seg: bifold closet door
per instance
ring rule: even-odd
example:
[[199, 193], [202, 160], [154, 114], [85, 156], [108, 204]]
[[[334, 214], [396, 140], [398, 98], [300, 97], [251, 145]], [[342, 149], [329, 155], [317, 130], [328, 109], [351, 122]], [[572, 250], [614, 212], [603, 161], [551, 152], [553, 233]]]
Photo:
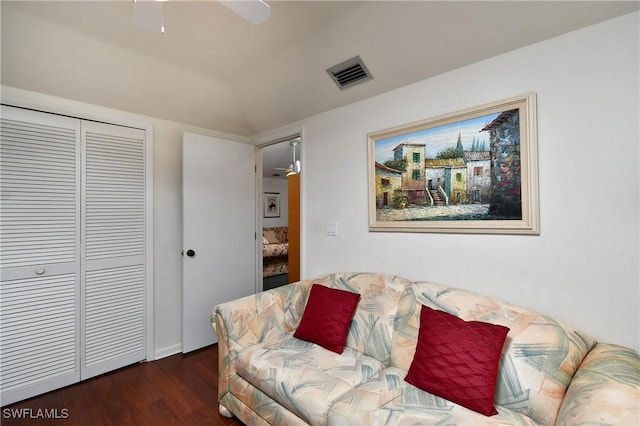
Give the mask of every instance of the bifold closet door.
[[0, 348], [2, 404], [8, 404], [39, 394], [145, 359], [145, 238], [145, 131], [136, 129], [2, 106], [0, 153]]
[[145, 359], [145, 154], [145, 132], [142, 130], [94, 122], [82, 122], [82, 150], [83, 156], [82, 179], [82, 309], [82, 380]]
[[2, 106], [0, 126], [0, 349], [2, 404], [7, 404], [76, 382], [80, 379], [80, 143], [80, 120]]

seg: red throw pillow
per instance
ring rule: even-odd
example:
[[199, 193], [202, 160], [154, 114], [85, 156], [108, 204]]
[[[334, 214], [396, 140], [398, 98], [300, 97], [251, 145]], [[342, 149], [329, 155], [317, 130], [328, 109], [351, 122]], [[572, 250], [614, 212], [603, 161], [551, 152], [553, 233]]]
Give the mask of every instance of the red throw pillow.
[[343, 351], [350, 324], [355, 312], [360, 298], [359, 294], [343, 290], [335, 289], [318, 284], [313, 284], [310, 293], [300, 324], [295, 332], [294, 337], [315, 343], [331, 351], [341, 354]]
[[475, 321], [465, 321], [448, 313], [422, 306], [418, 339], [415, 354], [405, 380], [410, 383], [424, 390], [487, 416], [498, 414], [494, 406], [494, 400], [500, 356], [509, 328], [499, 325]]

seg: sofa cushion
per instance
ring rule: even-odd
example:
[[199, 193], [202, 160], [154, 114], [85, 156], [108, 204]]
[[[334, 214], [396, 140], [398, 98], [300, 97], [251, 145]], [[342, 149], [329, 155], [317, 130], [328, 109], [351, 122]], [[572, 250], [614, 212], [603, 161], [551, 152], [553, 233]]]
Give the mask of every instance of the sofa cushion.
[[405, 290], [411, 283], [406, 279], [398, 276], [370, 273], [335, 273], [321, 276], [314, 279], [314, 283], [319, 283], [332, 288], [342, 289], [360, 294], [361, 298], [355, 314], [347, 337], [346, 346], [379, 360], [389, 366], [391, 351], [391, 340], [394, 324], [397, 318], [398, 301]]
[[264, 230], [263, 233], [264, 239], [265, 237], [269, 244], [276, 244], [280, 242], [276, 236], [276, 235], [275, 231], [271, 230]]
[[[299, 426], [308, 426], [308, 424], [276, 401], [235, 373], [231, 378], [229, 387], [230, 391], [223, 395], [220, 401], [225, 407], [231, 410], [234, 415], [246, 425], [276, 425]], [[205, 419], [201, 419], [200, 424], [210, 424]]]
[[337, 289], [333, 289], [319, 284], [313, 284], [310, 293], [301, 321], [294, 334], [296, 338], [315, 343], [331, 351], [342, 354], [348, 330], [360, 298], [359, 294]]
[[422, 389], [490, 417], [498, 413], [494, 406], [494, 400], [498, 367], [503, 346], [509, 329], [503, 326], [476, 321], [465, 321], [445, 312], [422, 306], [417, 346], [416, 352], [405, 380]]
[[288, 242], [288, 229], [287, 225], [282, 227], [263, 227], [263, 236], [267, 237], [270, 243], [284, 243]]
[[263, 260], [269, 261], [271, 257], [283, 257], [277, 261], [282, 261], [286, 263], [288, 260], [287, 256], [288, 254], [288, 243], [279, 243], [275, 244], [268, 244], [263, 246]]
[[312, 343], [294, 338], [291, 334], [281, 340], [263, 343], [243, 348], [238, 352], [237, 363], [238, 374], [273, 399], [309, 423], [314, 424], [324, 424], [329, 407], [338, 398], [380, 372], [384, 366], [377, 360], [347, 348], [339, 355]]
[[444, 426], [473, 425], [536, 425], [527, 416], [497, 405], [498, 415], [488, 417], [426, 392], [404, 381], [407, 370], [393, 367], [388, 367], [357, 388], [343, 395], [331, 406], [326, 424], [335, 426], [360, 425], [440, 425]]
[[587, 353], [595, 344], [595, 339], [586, 334], [558, 321], [525, 308], [498, 301], [490, 297], [468, 291], [430, 282], [415, 282], [402, 297], [399, 304], [391, 360], [393, 366], [408, 370], [415, 351], [422, 304], [446, 312], [468, 321], [473, 320], [506, 326], [511, 330], [505, 343], [498, 376], [495, 403], [530, 417], [536, 422], [543, 424], [553, 424], [571, 378]]

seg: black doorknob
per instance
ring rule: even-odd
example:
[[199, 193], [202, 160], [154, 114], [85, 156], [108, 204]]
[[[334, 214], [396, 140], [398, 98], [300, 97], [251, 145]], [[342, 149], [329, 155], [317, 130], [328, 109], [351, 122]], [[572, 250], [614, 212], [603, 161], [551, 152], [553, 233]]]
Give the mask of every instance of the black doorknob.
[[189, 249], [188, 251], [187, 249], [186, 255], [189, 257], [194, 257], [195, 255], [195, 251], [191, 249]]

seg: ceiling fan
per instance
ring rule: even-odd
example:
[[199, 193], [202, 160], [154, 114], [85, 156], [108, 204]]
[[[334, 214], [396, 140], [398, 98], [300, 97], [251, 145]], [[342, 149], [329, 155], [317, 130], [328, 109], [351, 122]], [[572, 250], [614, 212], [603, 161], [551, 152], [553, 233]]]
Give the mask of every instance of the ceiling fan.
[[286, 168], [274, 168], [274, 170], [279, 171], [285, 171], [288, 176], [299, 174], [301, 171], [301, 165], [300, 160], [296, 160], [296, 156], [295, 152], [296, 146], [300, 143], [298, 138], [290, 142], [290, 144], [293, 148], [293, 162]]
[[[134, 22], [135, 26], [146, 30], [159, 31], [163, 34], [165, 33], [163, 7], [164, 3], [169, 0], [133, 0], [134, 4]], [[223, 5], [249, 22], [253, 24], [261, 24], [268, 20], [270, 13], [270, 6], [262, 0], [217, 0]]]

